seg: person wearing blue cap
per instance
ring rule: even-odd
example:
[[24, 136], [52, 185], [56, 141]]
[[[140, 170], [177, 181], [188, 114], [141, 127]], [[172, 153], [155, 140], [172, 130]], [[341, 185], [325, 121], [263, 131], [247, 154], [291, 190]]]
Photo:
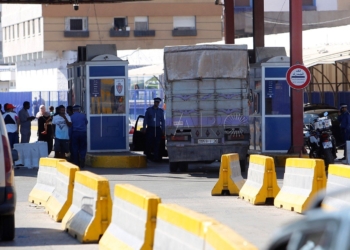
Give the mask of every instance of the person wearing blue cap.
[[85, 168], [85, 160], [87, 149], [87, 127], [88, 121], [85, 114], [84, 114], [80, 112], [81, 106], [77, 105], [73, 105], [73, 114], [71, 115], [72, 125], [72, 135], [71, 139], [72, 145], [72, 149], [71, 155], [72, 153], [72, 158], [71, 158], [73, 163], [81, 168]]
[[[157, 162], [161, 161], [161, 155], [159, 155], [159, 149], [162, 135], [164, 135], [165, 129], [164, 110], [158, 107], [161, 101], [161, 98], [157, 97], [158, 98], [154, 98], [154, 105], [146, 109], [145, 116], [143, 123], [144, 133], [146, 133], [146, 147], [145, 153], [148, 159], [153, 160]], [[153, 159], [151, 156], [153, 150]]]
[[345, 145], [344, 148], [344, 157], [339, 160], [345, 160], [346, 158], [346, 154], [347, 150], [346, 145], [346, 141], [350, 139], [350, 115], [347, 109], [347, 105], [345, 103], [341, 103], [340, 106], [340, 113], [338, 117], [338, 120], [340, 124], [341, 133], [344, 140]]

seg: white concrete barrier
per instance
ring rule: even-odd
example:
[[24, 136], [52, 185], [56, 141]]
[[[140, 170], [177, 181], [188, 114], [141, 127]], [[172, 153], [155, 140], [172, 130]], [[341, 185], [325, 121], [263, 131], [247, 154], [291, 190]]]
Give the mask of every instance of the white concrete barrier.
[[320, 191], [326, 188], [326, 177], [324, 161], [320, 159], [312, 159], [292, 158], [288, 158], [286, 162], [283, 184], [282, 188], [276, 197], [274, 201], [274, 206], [288, 210], [295, 211], [299, 213], [303, 213], [308, 207], [309, 203], [315, 194]]
[[163, 249], [172, 250], [185, 250], [204, 249], [205, 243], [205, 235], [208, 229], [208, 226], [214, 224], [219, 224], [218, 222], [211, 218], [175, 204], [158, 204], [157, 221], [153, 250], [165, 250]]
[[39, 141], [41, 142], [31, 143], [26, 143], [14, 144], [14, 149], [18, 150], [19, 158], [15, 163], [16, 167], [18, 165], [22, 165], [27, 168], [30, 168], [39, 167], [39, 164], [40, 158], [49, 156], [48, 155], [47, 148], [47, 142], [43, 142]]
[[79, 167], [71, 163], [67, 162], [58, 162], [57, 166], [56, 183], [54, 190], [52, 194], [49, 198], [46, 205], [46, 211], [52, 218], [54, 220], [58, 222], [62, 221], [63, 218], [66, 213], [71, 205], [72, 201], [74, 183], [75, 173], [77, 171], [79, 171]]
[[112, 214], [112, 220], [108, 228], [102, 237], [99, 243], [99, 250], [126, 249], [136, 249], [151, 250], [154, 242], [154, 233], [156, 225], [156, 218], [158, 205], [161, 200], [158, 196], [131, 185], [127, 184], [120, 184], [115, 186]]
[[343, 191], [346, 190], [350, 190], [350, 166], [344, 165], [330, 164], [329, 167], [328, 177], [326, 191], [326, 195], [321, 206], [327, 210], [339, 210], [345, 208], [350, 208], [350, 191]]
[[29, 195], [29, 202], [45, 206], [49, 198], [52, 194], [55, 188], [56, 184], [57, 171], [56, 167], [59, 162], [67, 162], [63, 159], [47, 158], [40, 158], [39, 169], [37, 177], [37, 183], [31, 191]]
[[82, 243], [94, 242], [98, 242], [101, 237], [108, 227], [111, 220], [112, 206], [112, 201], [110, 196], [109, 181], [103, 177], [87, 171], [77, 171], [75, 174], [75, 179], [72, 204], [62, 220], [62, 228]]
[[241, 170], [240, 165], [239, 156], [236, 152], [231, 154], [225, 154], [221, 156], [220, 172], [218, 181], [217, 182], [212, 190], [211, 194], [214, 196], [219, 195], [227, 194], [232, 195], [238, 195], [241, 189], [245, 182], [241, 174]]

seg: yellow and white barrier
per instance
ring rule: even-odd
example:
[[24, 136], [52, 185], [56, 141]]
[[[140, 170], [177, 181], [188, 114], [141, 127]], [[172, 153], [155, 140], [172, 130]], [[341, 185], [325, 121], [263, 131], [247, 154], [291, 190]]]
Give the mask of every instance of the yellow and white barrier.
[[278, 194], [274, 201], [274, 205], [277, 207], [301, 213], [305, 211], [311, 199], [316, 193], [320, 191], [326, 187], [326, 177], [324, 161], [319, 159], [307, 159], [289, 158], [286, 162], [283, 186], [281, 190]]
[[26, 143], [14, 144], [14, 149], [18, 150], [19, 158], [15, 163], [15, 165], [22, 165], [27, 168], [30, 168], [39, 167], [39, 162], [41, 157], [48, 157], [47, 142], [46, 142], [38, 141], [40, 142], [32, 143]]
[[[328, 171], [328, 177], [326, 191], [327, 192], [322, 204], [322, 207], [328, 210], [339, 210], [345, 208], [350, 208], [350, 198], [349, 191], [343, 191], [346, 190], [350, 190], [350, 166], [346, 165], [340, 165], [330, 164]], [[338, 195], [336, 191], [339, 191], [342, 190]]]
[[56, 184], [56, 176], [57, 172], [56, 167], [59, 162], [67, 162], [63, 159], [47, 158], [40, 158], [39, 168], [37, 178], [37, 183], [31, 191], [29, 195], [29, 202], [45, 206], [49, 198], [52, 194], [55, 188]]
[[157, 221], [153, 250], [174, 249], [188, 250], [199, 249], [203, 249], [205, 242], [205, 234], [210, 224], [218, 224], [218, 222], [211, 218], [174, 204], [158, 204]]
[[112, 214], [112, 220], [107, 230], [102, 237], [99, 243], [99, 249], [135, 249], [152, 250], [154, 239], [154, 233], [156, 225], [156, 219], [158, 204], [162, 201], [159, 197], [153, 194], [131, 185], [127, 184], [120, 184], [115, 186]]
[[74, 184], [74, 180], [76, 171], [79, 171], [79, 167], [68, 162], [59, 162], [57, 165], [57, 172], [55, 189], [54, 190], [46, 205], [46, 210], [48, 214], [52, 217], [52, 219], [58, 222], [62, 221], [62, 220], [72, 203], [73, 190]]
[[241, 175], [241, 171], [239, 159], [239, 155], [236, 153], [231, 154], [225, 154], [221, 156], [221, 161], [219, 179], [212, 190], [211, 194], [214, 196], [223, 194], [227, 193], [231, 195], [238, 195], [241, 189], [245, 182], [245, 181]]
[[227, 226], [220, 224], [213, 224], [208, 226], [205, 238], [205, 245], [204, 250], [257, 250], [258, 248], [247, 241]]
[[280, 189], [278, 186], [277, 181], [274, 162], [273, 158], [271, 157], [259, 155], [251, 155], [249, 161], [248, 175], [245, 183], [239, 193], [239, 197], [255, 205], [258, 204], [265, 204], [267, 198], [275, 198], [278, 193]]
[[62, 220], [62, 228], [66, 230], [70, 234], [81, 242], [83, 243], [92, 242], [97, 242], [103, 234], [109, 225], [111, 219], [112, 203], [110, 195], [109, 183], [107, 179], [97, 175], [88, 171], [77, 171], [75, 175], [75, 180], [73, 192], [73, 199], [72, 204]]

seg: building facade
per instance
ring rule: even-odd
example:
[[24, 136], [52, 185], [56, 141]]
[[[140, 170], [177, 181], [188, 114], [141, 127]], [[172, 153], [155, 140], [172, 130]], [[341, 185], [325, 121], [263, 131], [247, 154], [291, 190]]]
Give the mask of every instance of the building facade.
[[222, 24], [221, 20], [222, 8], [216, 5], [210, 0], [194, 0], [180, 1], [157, 0], [149, 2], [105, 4], [81, 4], [78, 11], [74, 10], [72, 5], [20, 5], [16, 4], [3, 5], [3, 19], [2, 17], [4, 62], [17, 64], [16, 91], [54, 91], [67, 89], [67, 80], [66, 65], [75, 61], [77, 57], [77, 47], [89, 44], [116, 44], [118, 50], [134, 50], [163, 48], [164, 46], [192, 44], [222, 40]]

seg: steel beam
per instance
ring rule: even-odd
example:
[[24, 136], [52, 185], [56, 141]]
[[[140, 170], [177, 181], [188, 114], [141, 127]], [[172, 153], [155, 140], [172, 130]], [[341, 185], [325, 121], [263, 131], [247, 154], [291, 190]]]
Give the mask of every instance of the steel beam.
[[[290, 66], [297, 64], [303, 64], [302, 51], [302, 0], [294, 0], [290, 2]], [[303, 90], [291, 89], [291, 112], [292, 144], [289, 150], [289, 153], [307, 153], [304, 147], [303, 132]]]
[[256, 47], [263, 47], [265, 46], [264, 41], [264, 0], [253, 0], [253, 40], [254, 52], [256, 51]]
[[224, 3], [224, 16], [225, 14], [224, 21], [224, 28], [225, 40], [225, 44], [234, 44], [235, 42], [235, 34], [234, 15], [234, 0], [225, 0]]

